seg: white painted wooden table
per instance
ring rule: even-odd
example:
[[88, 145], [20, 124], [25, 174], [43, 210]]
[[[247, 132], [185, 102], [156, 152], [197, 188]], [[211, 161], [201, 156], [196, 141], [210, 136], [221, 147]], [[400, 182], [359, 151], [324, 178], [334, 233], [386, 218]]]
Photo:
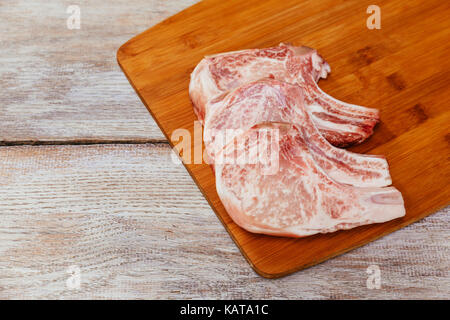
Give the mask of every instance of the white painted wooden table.
[[[277, 280], [263, 279], [254, 273], [231, 240], [184, 168], [170, 160], [170, 150], [159, 130], [117, 66], [115, 53], [120, 44], [154, 24], [192, 4], [195, 0], [76, 1], [81, 10], [81, 30], [66, 28], [68, 1], [48, 1], [2, 0], [0, 9], [0, 172], [0, 299], [33, 298], [118, 299], [155, 298], [260, 298], [264, 299], [355, 298], [367, 299], [450, 298], [450, 257], [449, 208], [368, 245], [314, 267]], [[376, 265], [381, 270], [381, 289], [367, 288], [367, 267]], [[69, 273], [70, 269], [79, 274], [80, 283]]]

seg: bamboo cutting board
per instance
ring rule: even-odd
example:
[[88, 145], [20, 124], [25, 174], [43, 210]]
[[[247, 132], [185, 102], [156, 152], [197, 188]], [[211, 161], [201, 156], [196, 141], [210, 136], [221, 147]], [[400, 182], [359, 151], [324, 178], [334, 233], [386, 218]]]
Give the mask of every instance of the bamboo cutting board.
[[449, 74], [450, 4], [445, 1], [376, 1], [381, 10], [381, 30], [366, 28], [367, 8], [373, 1], [340, 1], [318, 0], [311, 1], [209, 0], [197, 4], [164, 21], [127, 42], [119, 49], [117, 56], [119, 65], [173, 147], [179, 140], [171, 141], [172, 131], [183, 128], [193, 133], [195, 117], [188, 95], [189, 75], [204, 55], [248, 48], [262, 48], [285, 42], [313, 47], [328, 61], [332, 69], [329, 78], [318, 83], [324, 91], [343, 101], [380, 109], [382, 123], [378, 125], [372, 138], [351, 150], [356, 152], [385, 155], [389, 161], [393, 183], [403, 194], [407, 213], [405, 217], [386, 223], [360, 227], [350, 230], [295, 239], [252, 234], [235, 225], [224, 209], [216, 192], [213, 172], [207, 164], [186, 164], [187, 169], [247, 260], [260, 275], [270, 278], [279, 277], [318, 263], [364, 244], [421, 219], [449, 203], [450, 193], [449, 183], [450, 119], [449, 107], [450, 81]]

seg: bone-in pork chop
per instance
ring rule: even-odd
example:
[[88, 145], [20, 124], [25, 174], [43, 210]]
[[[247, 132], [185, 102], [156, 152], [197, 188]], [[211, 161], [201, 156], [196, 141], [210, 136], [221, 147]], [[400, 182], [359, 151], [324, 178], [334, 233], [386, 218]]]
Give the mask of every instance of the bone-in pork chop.
[[[236, 158], [234, 163], [217, 163], [215, 168], [216, 188], [222, 202], [233, 221], [243, 228], [251, 232], [282, 236], [302, 237], [318, 233], [333, 232], [340, 229], [348, 229], [367, 224], [383, 222], [404, 216], [405, 211], [401, 194], [395, 187], [375, 188], [360, 188], [340, 183], [331, 178], [317, 163], [309, 149], [308, 135], [302, 127], [290, 124], [271, 123], [258, 125], [235, 137], [235, 139], [222, 150], [222, 157], [229, 159]], [[260, 129], [271, 130], [278, 130], [277, 157], [272, 154], [262, 161], [247, 161], [258, 154]], [[276, 157], [277, 169], [270, 174], [262, 174], [264, 167]], [[245, 154], [249, 155], [246, 161], [239, 161]]]

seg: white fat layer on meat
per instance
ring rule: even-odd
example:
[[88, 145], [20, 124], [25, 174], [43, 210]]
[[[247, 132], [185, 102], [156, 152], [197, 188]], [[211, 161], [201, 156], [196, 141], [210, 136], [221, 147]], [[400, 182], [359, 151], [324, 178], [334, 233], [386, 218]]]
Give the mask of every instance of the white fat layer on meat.
[[[212, 100], [222, 93], [217, 87], [215, 83], [212, 79], [212, 76], [210, 72], [208, 64], [206, 60], [202, 60], [199, 65], [198, 64], [191, 75], [191, 79], [195, 79], [195, 81], [190, 80], [190, 93], [198, 89], [203, 91], [208, 98], [208, 100]], [[192, 88], [191, 86], [192, 83]]]
[[319, 78], [323, 78], [323, 79], [327, 78], [328, 73], [332, 70], [331, 69], [328, 63], [324, 62], [324, 60], [316, 53], [318, 52], [314, 52], [311, 57], [312, 61], [313, 68], [321, 73], [319, 73]]

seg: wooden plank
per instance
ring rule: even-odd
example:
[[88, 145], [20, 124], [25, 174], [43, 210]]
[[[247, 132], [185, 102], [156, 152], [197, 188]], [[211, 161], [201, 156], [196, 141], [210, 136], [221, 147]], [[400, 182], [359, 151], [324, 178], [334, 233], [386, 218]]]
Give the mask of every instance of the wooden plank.
[[[194, 0], [167, 1], [163, 0], [105, 1], [63, 1], [51, 2], [43, 0], [31, 1], [16, 1], [2, 0], [0, 14], [0, 37], [1, 41], [0, 60], [0, 142], [79, 141], [139, 141], [164, 140], [162, 134], [132, 91], [116, 63], [115, 56], [118, 47], [133, 35], [194, 3]], [[66, 20], [71, 15], [66, 12], [69, 5], [77, 4], [81, 11], [81, 30], [69, 30], [66, 25]]]
[[[131, 299], [141, 298], [168, 299], [194, 298], [199, 299], [271, 299], [275, 298], [296, 299], [447, 299], [450, 293], [449, 208], [359, 249], [282, 279], [268, 280], [260, 277], [248, 266], [182, 165], [172, 163], [168, 146], [164, 144], [147, 145], [34, 146], [1, 147], [0, 155], [0, 299], [63, 299], [106, 299], [110, 298]], [[367, 267], [377, 265], [381, 271], [381, 289], [367, 289]], [[80, 268], [80, 289], [66, 286], [69, 275], [66, 270], [72, 265]]]
[[372, 3], [368, 1], [283, 1], [228, 1], [210, 0], [197, 4], [135, 37], [122, 46], [118, 52], [118, 61], [136, 91], [168, 139], [176, 129], [185, 128], [193, 134], [194, 115], [188, 96], [189, 74], [204, 55], [214, 53], [253, 47], [264, 47], [287, 41], [317, 48], [338, 72], [333, 72], [331, 78], [322, 84], [325, 89], [339, 98], [347, 97], [354, 102], [381, 109], [382, 121], [373, 138], [352, 150], [382, 154], [386, 155], [391, 166], [393, 181], [403, 194], [406, 201], [407, 214], [404, 218], [382, 224], [362, 227], [347, 231], [298, 239], [277, 238], [247, 233], [234, 224], [223, 207], [216, 193], [213, 173], [207, 164], [186, 164], [188, 170], [244, 255], [257, 272], [266, 277], [279, 277], [320, 262], [375, 239], [418, 220], [448, 204], [450, 191], [447, 187], [450, 173], [447, 155], [450, 151], [447, 131], [450, 115], [447, 104], [450, 82], [447, 71], [450, 66], [447, 57], [450, 52], [448, 42], [450, 4], [442, 1], [412, 1], [407, 7], [400, 1], [382, 1], [378, 3], [382, 11], [382, 30], [369, 30], [366, 26], [366, 8]]

